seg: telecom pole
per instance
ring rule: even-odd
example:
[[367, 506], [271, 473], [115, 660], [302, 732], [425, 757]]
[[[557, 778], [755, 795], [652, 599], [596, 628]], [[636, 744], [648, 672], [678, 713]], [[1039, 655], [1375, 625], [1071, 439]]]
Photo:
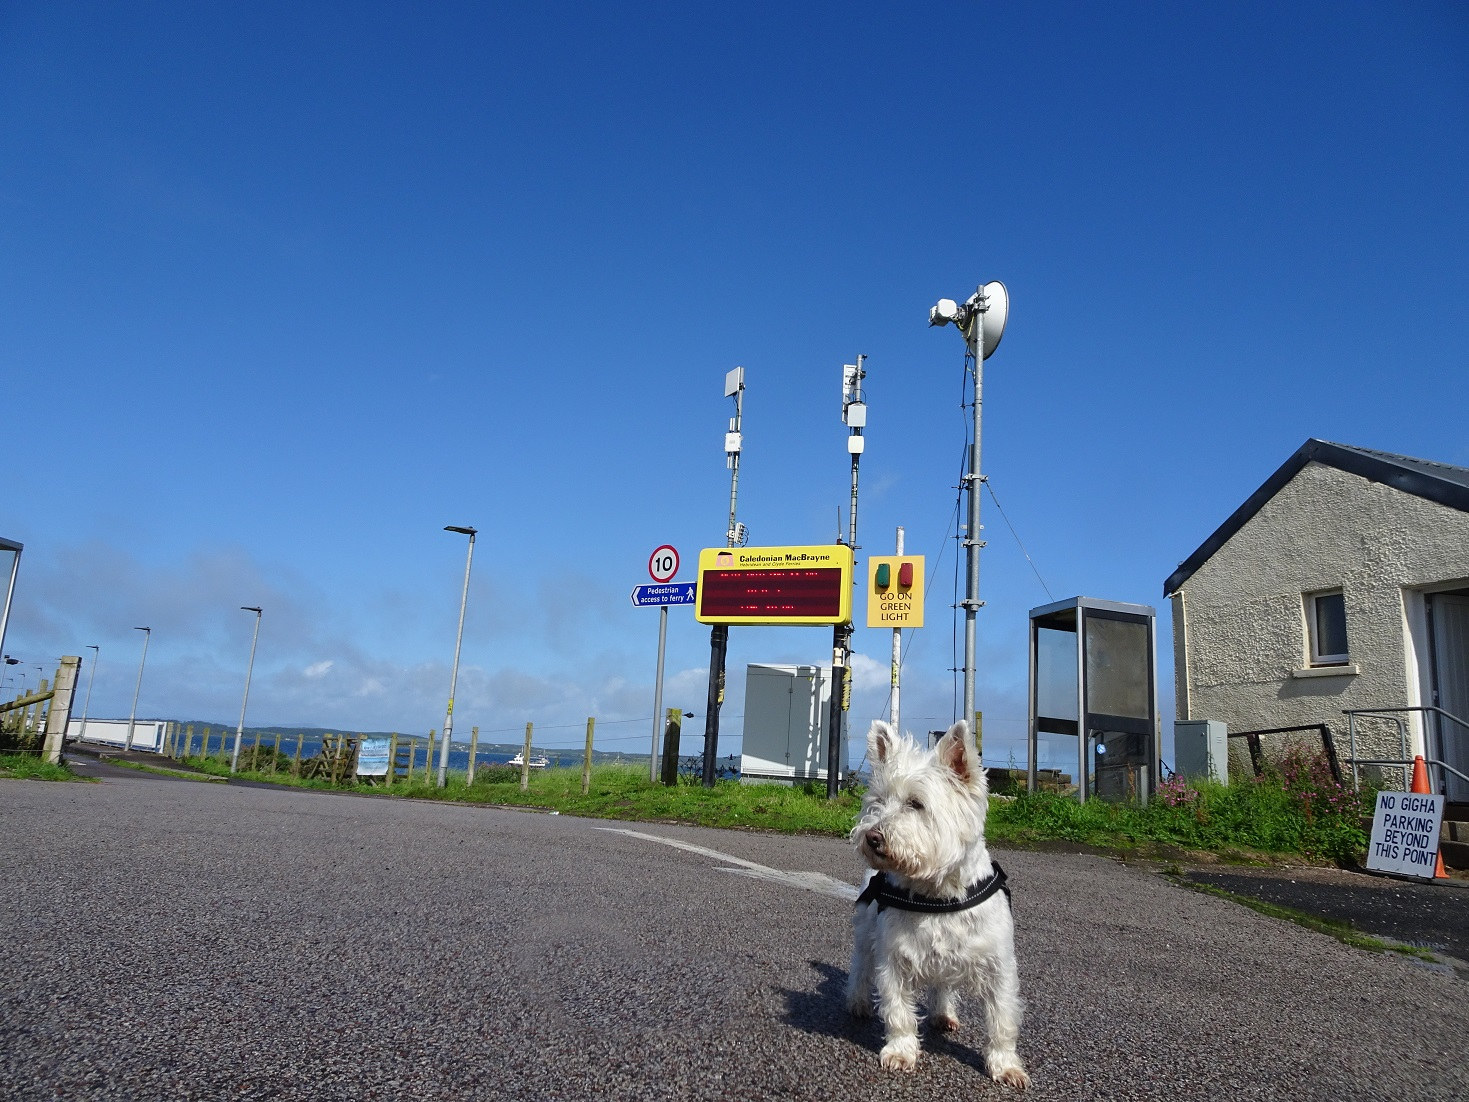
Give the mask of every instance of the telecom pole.
[[[829, 799], [837, 796], [840, 789], [841, 755], [847, 712], [850, 706], [850, 644], [853, 628], [849, 620], [834, 626], [832, 684], [828, 734], [827, 795]], [[855, 365], [843, 365], [843, 419], [849, 428], [848, 449], [851, 459], [851, 486], [848, 543], [856, 559], [859, 460], [865, 446], [863, 432], [866, 422], [866, 405], [863, 399], [861, 380], [866, 377], [862, 366], [867, 356], [858, 354]]]
[[[711, 659], [706, 711], [706, 722], [702, 782], [705, 787], [714, 787], [720, 712], [724, 697], [726, 677], [725, 667], [729, 628], [728, 624], [715, 624], [711, 631]], [[727, 465], [731, 472], [730, 496], [726, 546], [734, 547], [740, 538], [736, 515], [739, 462], [742, 446], [742, 406], [745, 387], [743, 366], [738, 366], [726, 375], [724, 395], [735, 400], [735, 415], [730, 421], [725, 442]]]
[[[979, 599], [980, 551], [984, 545], [980, 520], [981, 488], [985, 477], [980, 473], [983, 361], [993, 353], [1003, 334], [1008, 315], [1008, 293], [1002, 282], [994, 281], [979, 287], [962, 305], [943, 298], [930, 310], [930, 327], [953, 323], [963, 335], [966, 343], [966, 368], [972, 372], [974, 391], [972, 414], [973, 439], [969, 456], [968, 472], [962, 480], [969, 494], [964, 544], [967, 558], [966, 596], [961, 605], [965, 611], [963, 720], [973, 725], [975, 721], [976, 625], [978, 609], [985, 603]], [[986, 322], [986, 316], [993, 311], [997, 316]]]

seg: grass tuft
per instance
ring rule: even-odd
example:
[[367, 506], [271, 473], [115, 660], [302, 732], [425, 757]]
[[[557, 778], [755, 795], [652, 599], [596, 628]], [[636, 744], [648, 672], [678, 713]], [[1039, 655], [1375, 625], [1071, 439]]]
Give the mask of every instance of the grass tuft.
[[63, 765], [52, 764], [44, 761], [37, 753], [9, 753], [0, 755], [0, 778], [11, 779], [34, 779], [52, 781], [69, 781], [82, 779]]

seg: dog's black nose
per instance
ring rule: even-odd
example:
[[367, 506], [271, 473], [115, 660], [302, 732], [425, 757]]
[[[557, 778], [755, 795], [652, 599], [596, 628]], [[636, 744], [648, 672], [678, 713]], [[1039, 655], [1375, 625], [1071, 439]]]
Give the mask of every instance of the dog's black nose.
[[870, 850], [875, 853], [879, 854], [883, 852], [885, 841], [884, 837], [880, 830], [874, 828], [866, 832], [864, 839]]

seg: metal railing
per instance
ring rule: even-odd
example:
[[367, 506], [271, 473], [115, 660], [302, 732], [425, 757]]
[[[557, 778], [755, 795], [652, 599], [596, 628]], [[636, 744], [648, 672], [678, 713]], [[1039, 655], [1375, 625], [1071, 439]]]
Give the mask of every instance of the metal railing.
[[[1409, 754], [1409, 742], [1404, 713], [1416, 713], [1432, 714], [1438, 722], [1439, 743], [1442, 747], [1444, 732], [1442, 722], [1445, 718], [1460, 727], [1469, 736], [1469, 722], [1436, 706], [1403, 706], [1394, 708], [1342, 710], [1348, 718], [1348, 729], [1353, 781], [1354, 785], [1359, 784], [1359, 765], [1398, 766], [1404, 770], [1404, 788], [1408, 786], [1409, 772], [1414, 760]], [[1358, 717], [1372, 717], [1390, 720], [1397, 727], [1402, 757], [1397, 759], [1358, 758], [1356, 736]], [[1445, 791], [1444, 772], [1450, 773], [1469, 785], [1469, 776], [1445, 761], [1424, 754], [1425, 765], [1439, 770], [1437, 792]]]
[[1336, 749], [1328, 725], [1321, 723], [1238, 732], [1228, 731], [1226, 738], [1246, 738], [1254, 776], [1261, 777], [1264, 771], [1264, 751], [1259, 737], [1266, 735], [1283, 734], [1303, 732], [1316, 732], [1321, 739], [1325, 756], [1333, 776], [1338, 784], [1342, 783], [1343, 778]]

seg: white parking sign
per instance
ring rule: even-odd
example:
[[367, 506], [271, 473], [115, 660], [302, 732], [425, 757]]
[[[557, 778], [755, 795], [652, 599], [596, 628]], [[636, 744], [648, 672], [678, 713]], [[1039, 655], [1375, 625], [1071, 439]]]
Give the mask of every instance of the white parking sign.
[[1444, 797], [1440, 795], [1399, 792], [1378, 792], [1366, 864], [1369, 869], [1393, 874], [1433, 879], [1439, 843]]

